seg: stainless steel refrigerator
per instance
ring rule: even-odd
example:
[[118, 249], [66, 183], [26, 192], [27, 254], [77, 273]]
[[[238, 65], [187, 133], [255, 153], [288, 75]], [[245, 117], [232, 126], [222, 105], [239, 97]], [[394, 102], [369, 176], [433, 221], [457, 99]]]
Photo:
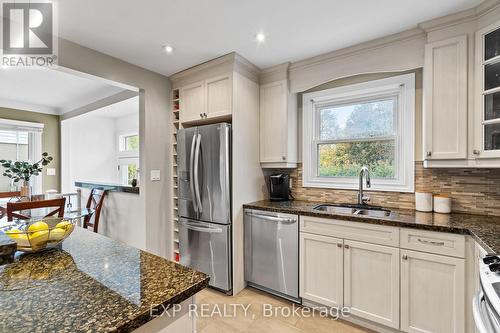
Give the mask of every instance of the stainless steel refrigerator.
[[231, 125], [226, 123], [217, 124], [181, 129], [178, 134], [178, 160], [179, 194], [178, 204], [179, 214], [179, 241], [180, 263], [210, 275], [210, 285], [227, 293], [231, 293], [232, 287], [231, 254], [232, 256], [231, 234]]

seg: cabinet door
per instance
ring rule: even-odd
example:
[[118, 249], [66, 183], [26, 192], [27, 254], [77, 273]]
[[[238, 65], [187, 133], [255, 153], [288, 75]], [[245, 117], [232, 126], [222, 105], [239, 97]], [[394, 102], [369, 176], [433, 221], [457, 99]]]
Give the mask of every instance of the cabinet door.
[[467, 35], [427, 44], [425, 48], [424, 83], [424, 159], [430, 160], [451, 159], [467, 159]]
[[181, 123], [202, 119], [200, 115], [206, 112], [205, 105], [205, 94], [204, 83], [205, 82], [201, 81], [196, 83], [182, 87], [180, 91], [180, 119]]
[[287, 160], [287, 105], [287, 82], [285, 80], [271, 83], [260, 86], [260, 159], [261, 163], [279, 163]]
[[390, 247], [358, 242], [348, 240], [344, 240], [344, 306], [350, 308], [353, 315], [394, 328], [399, 329], [399, 299], [400, 295], [399, 284], [400, 273], [399, 270], [400, 265], [399, 260], [399, 249]]
[[[475, 43], [476, 61], [475, 67], [476, 79], [476, 104], [474, 134], [475, 138], [474, 147], [474, 153], [476, 158], [500, 158], [500, 21], [495, 23], [482, 29], [476, 33]], [[498, 162], [494, 165], [498, 167]]]
[[465, 297], [464, 291], [465, 287], [464, 274], [464, 259], [461, 259], [406, 250], [401, 250], [401, 330], [405, 332], [416, 333], [430, 332], [435, 333], [464, 333], [464, 327], [465, 307], [464, 303]]
[[312, 301], [326, 306], [337, 307], [342, 307], [343, 301], [343, 240], [336, 238], [304, 233], [300, 233], [300, 296], [304, 299]]
[[208, 118], [220, 117], [224, 116], [231, 115], [232, 111], [232, 81], [230, 75], [213, 78], [205, 81], [206, 91], [206, 105], [207, 109], [206, 113]]

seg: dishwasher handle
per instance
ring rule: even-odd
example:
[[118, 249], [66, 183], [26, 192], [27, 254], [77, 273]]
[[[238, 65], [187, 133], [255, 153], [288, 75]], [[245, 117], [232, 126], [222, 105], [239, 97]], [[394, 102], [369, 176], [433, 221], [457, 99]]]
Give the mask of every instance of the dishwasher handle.
[[285, 224], [292, 224], [297, 222], [297, 218], [287, 218], [275, 216], [260, 214], [249, 211], [246, 211], [245, 214], [249, 216], [254, 217], [261, 219], [272, 221]]

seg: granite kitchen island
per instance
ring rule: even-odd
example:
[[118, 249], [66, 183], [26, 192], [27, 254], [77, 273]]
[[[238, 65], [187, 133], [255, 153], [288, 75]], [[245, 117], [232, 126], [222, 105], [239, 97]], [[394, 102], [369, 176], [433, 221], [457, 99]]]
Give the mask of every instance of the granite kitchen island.
[[[81, 228], [76, 228], [71, 236], [62, 244], [61, 249], [56, 249], [36, 254], [17, 254], [14, 262], [0, 267], [0, 332], [147, 332], [193, 332], [195, 328], [195, 319], [188, 315], [188, 305], [194, 302], [194, 295], [209, 285], [209, 276], [165, 259], [137, 249]], [[168, 309], [168, 315], [164, 311]]]

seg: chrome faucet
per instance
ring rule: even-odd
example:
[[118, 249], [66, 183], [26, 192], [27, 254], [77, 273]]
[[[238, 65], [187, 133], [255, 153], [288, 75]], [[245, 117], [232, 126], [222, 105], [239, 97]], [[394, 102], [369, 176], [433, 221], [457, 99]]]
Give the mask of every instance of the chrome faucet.
[[363, 166], [360, 171], [359, 176], [359, 183], [358, 204], [361, 205], [366, 205], [369, 200], [370, 202], [370, 198], [366, 196], [364, 196], [363, 183], [363, 177], [366, 177], [366, 187], [369, 188], [371, 187], [371, 183], [370, 174], [368, 167], [364, 166]]

